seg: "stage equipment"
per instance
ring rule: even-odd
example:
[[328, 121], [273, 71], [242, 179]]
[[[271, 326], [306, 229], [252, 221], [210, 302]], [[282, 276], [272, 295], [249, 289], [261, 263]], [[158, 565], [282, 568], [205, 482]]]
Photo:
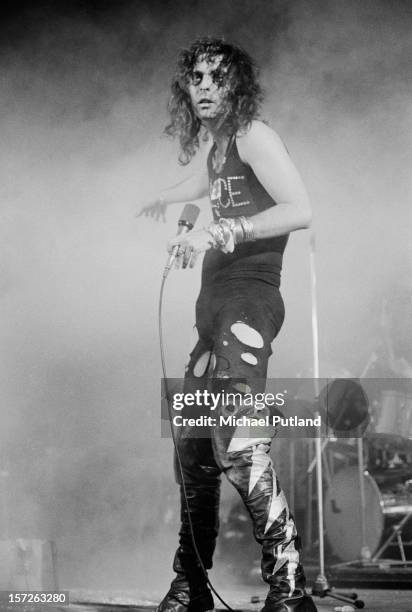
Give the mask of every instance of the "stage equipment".
[[[316, 467], [317, 503], [319, 547], [319, 572], [312, 589], [312, 594], [321, 598], [329, 597], [353, 605], [357, 608], [364, 608], [364, 602], [357, 599], [357, 595], [347, 596], [341, 593], [334, 592], [330, 586], [325, 574], [324, 531], [323, 481], [322, 471], [322, 445], [320, 428], [315, 441]], [[312, 330], [313, 360], [313, 367], [315, 391], [316, 398], [320, 397], [319, 382], [319, 341], [316, 278], [315, 251], [315, 235], [312, 231], [310, 242], [310, 260], [311, 294]], [[344, 409], [343, 403], [335, 400], [335, 406], [331, 408], [332, 414], [342, 414]], [[321, 414], [317, 406], [317, 414]]]
[[[359, 543], [362, 539], [361, 517], [362, 509], [357, 466], [352, 466], [337, 472], [332, 478], [333, 486], [328, 489], [325, 495], [325, 524], [328, 541], [334, 553], [343, 561], [350, 561], [356, 558], [359, 552]], [[365, 539], [367, 547], [372, 552], [371, 562], [377, 560], [392, 541], [396, 538], [399, 547], [401, 558], [404, 564], [406, 560], [403, 547], [402, 536], [402, 529], [412, 515], [412, 492], [408, 491], [407, 487], [379, 487], [376, 480], [366, 471], [363, 475], [367, 517], [365, 532]], [[388, 533], [389, 528], [392, 533], [380, 548], [378, 549], [384, 535]]]
[[412, 440], [403, 438], [399, 436], [392, 436], [380, 434], [368, 434], [366, 438], [366, 455], [368, 470], [376, 480], [379, 486], [402, 485], [412, 477]]
[[[186, 233], [191, 230], [196, 222], [200, 212], [200, 208], [193, 204], [190, 203], [186, 204], [178, 221], [178, 227], [177, 236]], [[163, 274], [163, 278], [166, 278], [175, 260], [179, 250], [179, 246], [175, 246], [170, 254], [165, 267]]]
[[12, 540], [0, 540], [0, 590], [24, 591], [45, 590], [55, 591], [59, 590], [57, 568], [57, 552], [55, 542], [37, 539], [25, 539], [21, 538]]
[[373, 411], [374, 423], [374, 432], [377, 434], [386, 434], [392, 436], [397, 435], [407, 438], [412, 438], [412, 396], [408, 393], [404, 391], [392, 389], [386, 389], [381, 392], [381, 401], [375, 406]]
[[369, 406], [369, 402], [364, 390], [357, 379], [336, 379], [324, 387], [319, 396], [319, 408], [325, 416], [327, 424], [337, 437], [342, 437], [342, 434], [348, 434], [344, 437], [357, 437], [363, 434], [370, 421], [368, 410]]

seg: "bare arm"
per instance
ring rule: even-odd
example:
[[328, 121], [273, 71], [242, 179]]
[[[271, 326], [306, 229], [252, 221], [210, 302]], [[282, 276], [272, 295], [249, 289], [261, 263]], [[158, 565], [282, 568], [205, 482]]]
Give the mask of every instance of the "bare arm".
[[159, 196], [163, 200], [166, 205], [179, 202], [182, 203], [194, 199], [200, 199], [208, 194], [208, 176], [206, 171], [200, 171], [193, 174], [184, 180], [175, 185], [160, 191]]
[[202, 198], [208, 194], [208, 176], [206, 171], [200, 171], [191, 175], [187, 178], [175, 185], [160, 191], [158, 196], [152, 200], [145, 206], [142, 209], [137, 216], [145, 215], [155, 217], [156, 220], [165, 216], [166, 207], [170, 204], [177, 203], [182, 203]]
[[249, 131], [237, 139], [238, 150], [242, 161], [250, 166], [258, 179], [272, 198], [276, 201], [277, 205], [255, 215], [251, 218], [253, 222], [255, 236], [257, 239], [277, 236], [308, 227], [311, 221], [311, 209], [308, 196], [302, 181], [279, 136], [269, 127], [258, 121], [254, 121]]

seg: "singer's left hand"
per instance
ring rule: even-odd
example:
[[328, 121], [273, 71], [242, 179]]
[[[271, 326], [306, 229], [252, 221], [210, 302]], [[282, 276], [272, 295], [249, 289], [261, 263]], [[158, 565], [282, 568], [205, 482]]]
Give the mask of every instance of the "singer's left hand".
[[178, 268], [184, 268], [188, 267], [193, 268], [199, 254], [211, 248], [213, 240], [209, 232], [203, 228], [199, 230], [193, 230], [183, 235], [176, 237], [169, 241], [168, 246], [169, 254], [175, 246], [179, 246], [179, 250], [178, 255], [175, 260], [175, 266]]

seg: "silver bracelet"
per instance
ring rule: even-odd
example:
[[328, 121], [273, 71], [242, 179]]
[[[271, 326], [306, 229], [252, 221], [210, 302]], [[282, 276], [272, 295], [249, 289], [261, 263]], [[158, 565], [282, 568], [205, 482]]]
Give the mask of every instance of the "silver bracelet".
[[244, 241], [244, 232], [242, 226], [237, 218], [220, 218], [219, 223], [229, 228], [232, 234], [234, 245], [238, 244]]
[[230, 224], [225, 222], [226, 220], [221, 219], [218, 223], [214, 223], [210, 224], [207, 230], [211, 236], [213, 241], [211, 244], [213, 248], [220, 249], [225, 253], [229, 253], [233, 252], [235, 244], [234, 241], [234, 237], [231, 229]]
[[219, 223], [213, 223], [208, 226], [207, 231], [211, 236], [213, 241], [212, 244], [213, 248], [218, 249], [225, 246], [226, 242], [228, 238], [227, 234], [225, 234], [225, 228]]
[[211, 244], [213, 248], [221, 250], [226, 253], [230, 253], [234, 251], [235, 246], [240, 243], [253, 241], [255, 240], [254, 227], [253, 223], [250, 218], [242, 216], [234, 218], [220, 218], [218, 223], [213, 223], [206, 229], [211, 236], [212, 240]]
[[234, 244], [235, 245], [245, 242], [255, 241], [256, 240], [253, 222], [249, 217], [242, 216], [234, 218], [220, 218], [219, 223], [225, 226], [230, 228], [233, 236]]
[[254, 225], [252, 221], [249, 217], [240, 216], [239, 218], [238, 218], [242, 227], [244, 234], [244, 239], [243, 241], [247, 242], [254, 241], [256, 240], [254, 228]]

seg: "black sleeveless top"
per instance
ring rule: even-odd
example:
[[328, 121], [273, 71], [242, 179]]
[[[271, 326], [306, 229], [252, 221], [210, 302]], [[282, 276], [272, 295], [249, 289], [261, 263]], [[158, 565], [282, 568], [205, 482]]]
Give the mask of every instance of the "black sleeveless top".
[[[243, 163], [239, 156], [235, 136], [229, 143], [225, 162], [220, 172], [214, 170], [212, 161], [216, 148], [215, 143], [211, 148], [207, 162], [209, 178], [209, 192], [214, 220], [224, 217], [251, 216], [276, 205], [274, 201], [258, 180], [250, 166]], [[203, 285], [233, 279], [246, 279], [251, 278], [258, 279], [278, 287], [280, 283], [280, 276], [282, 264], [282, 256], [288, 240], [288, 234], [279, 237], [261, 239], [237, 245], [233, 253], [227, 254], [215, 249], [211, 249], [206, 252], [203, 263], [202, 280]]]

